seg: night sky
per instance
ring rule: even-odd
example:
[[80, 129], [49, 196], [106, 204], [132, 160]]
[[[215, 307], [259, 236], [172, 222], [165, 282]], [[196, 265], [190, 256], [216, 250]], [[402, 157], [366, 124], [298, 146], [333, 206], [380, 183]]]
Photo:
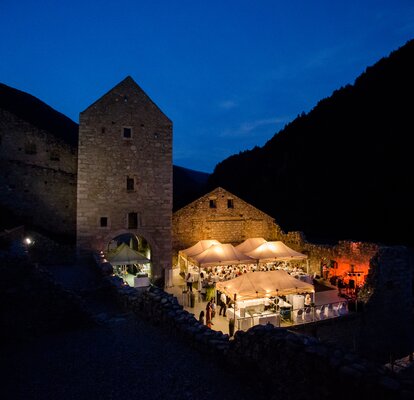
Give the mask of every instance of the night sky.
[[332, 91], [353, 81], [367, 67], [414, 37], [414, 2], [410, 0], [323, 0], [189, 1], [185, 0], [51, 1], [0, 0], [0, 82], [32, 94], [77, 122], [79, 113], [128, 75], [132, 76], [174, 123], [174, 164], [211, 173], [217, 162], [230, 155], [263, 144], [285, 125], [303, 111], [310, 111], [319, 100], [330, 95]]

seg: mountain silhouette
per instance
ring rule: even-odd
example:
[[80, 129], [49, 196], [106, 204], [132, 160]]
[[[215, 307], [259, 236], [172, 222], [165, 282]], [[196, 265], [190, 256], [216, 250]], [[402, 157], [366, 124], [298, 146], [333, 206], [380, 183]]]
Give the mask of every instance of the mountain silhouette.
[[222, 186], [274, 217], [285, 231], [300, 230], [313, 240], [328, 241], [342, 239], [371, 241], [388, 244], [414, 245], [414, 211], [412, 190], [414, 181], [414, 163], [411, 139], [414, 134], [413, 112], [414, 108], [414, 39], [363, 72], [353, 84], [336, 90], [330, 97], [322, 100], [307, 114], [303, 113], [272, 137], [265, 145], [231, 156], [218, 164], [209, 179], [209, 188]]

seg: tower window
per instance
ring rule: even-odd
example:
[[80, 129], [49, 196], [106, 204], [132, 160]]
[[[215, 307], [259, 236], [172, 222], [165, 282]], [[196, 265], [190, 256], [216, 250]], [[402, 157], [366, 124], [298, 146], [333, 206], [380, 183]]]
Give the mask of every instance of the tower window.
[[101, 217], [100, 220], [100, 227], [108, 227], [108, 217]]
[[128, 213], [128, 229], [137, 229], [138, 227], [138, 213], [134, 212], [130, 212], [132, 213]]
[[126, 183], [127, 191], [134, 191], [135, 187], [134, 186], [134, 178], [128, 177], [127, 176]]
[[212, 208], [217, 208], [217, 206], [216, 199], [210, 199], [209, 202], [209, 207]]
[[227, 208], [234, 208], [234, 200], [230, 198], [228, 198], [227, 201]]
[[104, 134], [105, 132], [105, 127], [101, 127], [101, 133]]
[[123, 130], [123, 138], [127, 139], [131, 139], [132, 137], [132, 128], [128, 127], [124, 127]]

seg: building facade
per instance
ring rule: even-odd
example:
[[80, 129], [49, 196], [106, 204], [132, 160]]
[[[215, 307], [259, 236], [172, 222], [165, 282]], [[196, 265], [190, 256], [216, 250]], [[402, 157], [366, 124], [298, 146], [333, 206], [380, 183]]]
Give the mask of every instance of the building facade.
[[154, 280], [164, 276], [164, 270], [171, 270], [172, 175], [172, 123], [132, 79], [129, 76], [80, 114], [78, 157], [77, 201], [77, 250], [80, 255], [94, 251], [107, 250], [114, 239], [123, 235], [131, 235], [148, 244], [153, 268], [152, 273]]
[[207, 239], [215, 239], [223, 243], [239, 244], [250, 237], [262, 237], [267, 240], [279, 240], [282, 234], [282, 230], [275, 222], [273, 218], [236, 196], [221, 187], [219, 187], [214, 190], [175, 212], [173, 216], [173, 247], [174, 253], [191, 246], [200, 240]]

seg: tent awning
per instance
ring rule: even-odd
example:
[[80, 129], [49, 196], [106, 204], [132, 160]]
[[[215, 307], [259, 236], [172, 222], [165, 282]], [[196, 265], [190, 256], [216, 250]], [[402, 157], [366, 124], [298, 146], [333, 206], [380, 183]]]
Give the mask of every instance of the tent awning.
[[303, 254], [292, 249], [280, 241], [273, 241], [269, 242], [265, 242], [255, 249], [245, 254], [261, 262], [270, 261], [285, 261], [305, 259], [307, 258], [307, 255]]
[[268, 297], [292, 294], [296, 293], [313, 292], [314, 290], [314, 286], [308, 283], [302, 282], [290, 275], [286, 271], [280, 270], [275, 271], [255, 272], [246, 273], [229, 281], [219, 282], [216, 285], [217, 289], [232, 298], [237, 294], [237, 299], [242, 300]]
[[236, 246], [236, 249], [246, 254], [252, 251], [264, 243], [266, 243], [266, 239], [260, 237], [258, 238], [251, 238], [247, 239], [243, 242], [240, 244]]
[[106, 257], [109, 262], [113, 265], [143, 264], [148, 263], [151, 261], [140, 253], [134, 250], [124, 243], [120, 244], [113, 252], [109, 253]]
[[244, 263], [255, 263], [255, 260], [236, 249], [235, 247], [230, 244], [214, 244], [203, 252], [193, 257], [192, 258], [201, 266], [228, 265]]
[[202, 240], [198, 242], [194, 245], [186, 249], [180, 251], [181, 254], [188, 257], [193, 257], [201, 253], [213, 245], [218, 244], [220, 244], [220, 242], [216, 240], [212, 239], [213, 240]]

